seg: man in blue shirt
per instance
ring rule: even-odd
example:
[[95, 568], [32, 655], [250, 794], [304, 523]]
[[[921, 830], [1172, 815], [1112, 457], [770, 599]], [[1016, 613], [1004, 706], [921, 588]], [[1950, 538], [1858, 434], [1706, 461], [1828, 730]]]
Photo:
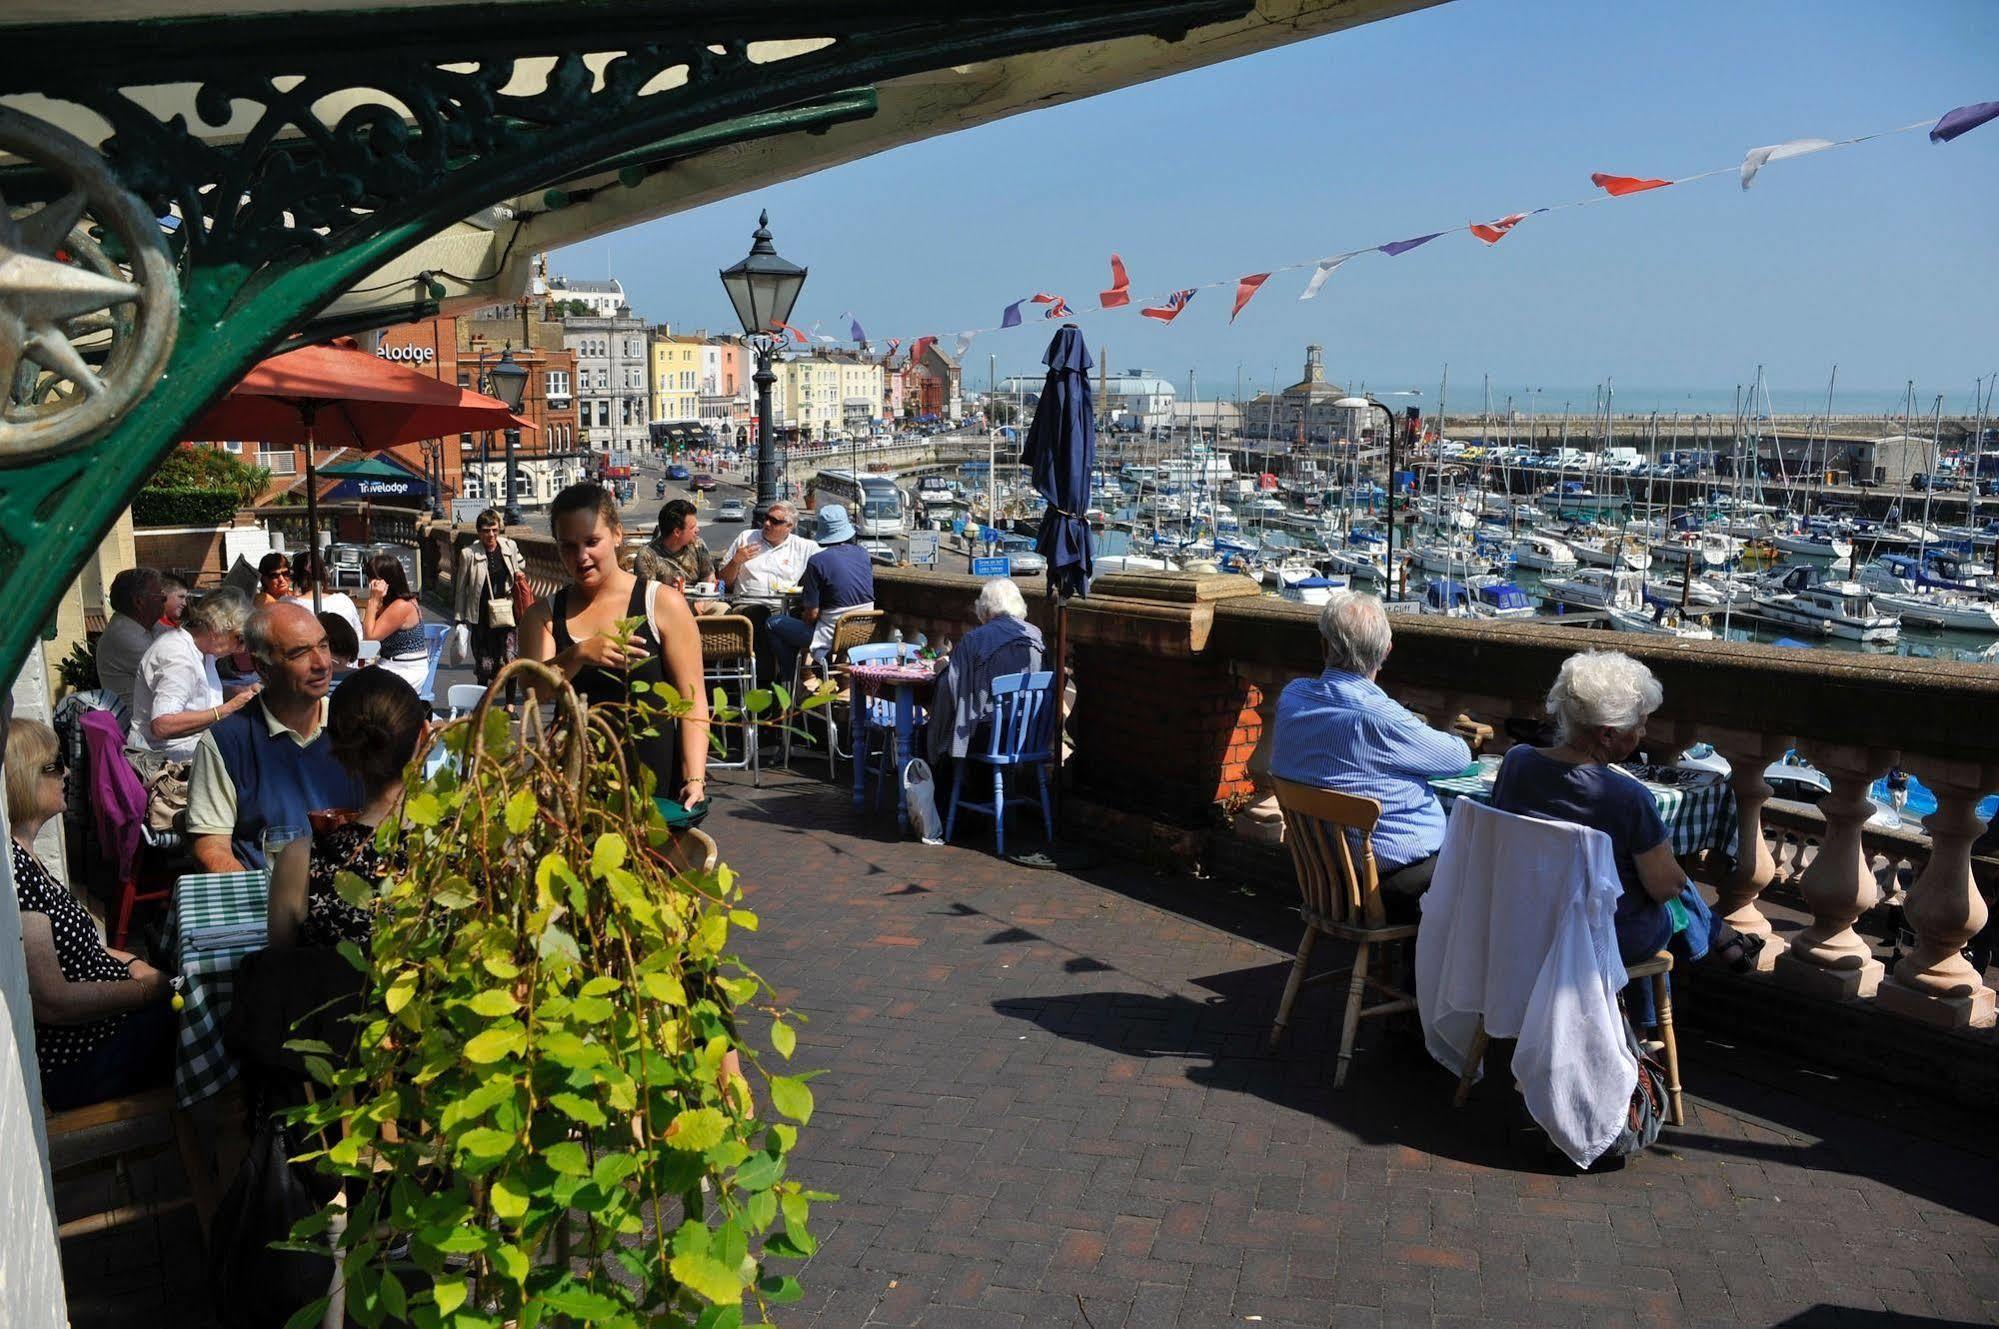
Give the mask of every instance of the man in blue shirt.
[[1372, 838], [1386, 903], [1397, 915], [1407, 916], [1415, 898], [1427, 888], [1447, 822], [1429, 779], [1461, 773], [1472, 760], [1466, 741], [1431, 728], [1426, 721], [1390, 699], [1374, 682], [1392, 647], [1388, 617], [1377, 598], [1344, 590], [1333, 594], [1319, 616], [1327, 666], [1319, 676], [1291, 681], [1279, 698], [1270, 764], [1273, 776], [1379, 801], [1383, 808]]
[[843, 504], [824, 504], [817, 509], [819, 550], [807, 561], [801, 583], [800, 611], [796, 617], [784, 615], [772, 617], [768, 626], [778, 648], [780, 677], [788, 677], [798, 652], [810, 643], [812, 656], [821, 658], [831, 646], [833, 625], [849, 610], [872, 607], [874, 591], [872, 561], [867, 551], [856, 543], [854, 526]]

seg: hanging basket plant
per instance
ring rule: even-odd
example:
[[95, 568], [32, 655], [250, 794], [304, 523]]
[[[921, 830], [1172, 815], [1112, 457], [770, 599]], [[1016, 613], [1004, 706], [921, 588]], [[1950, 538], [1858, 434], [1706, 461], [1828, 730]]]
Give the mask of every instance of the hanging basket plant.
[[[380, 883], [342, 876], [342, 896], [375, 912], [371, 948], [348, 955], [369, 976], [367, 1011], [351, 1061], [337, 1066], [327, 1045], [299, 1042], [318, 1089], [294, 1120], [322, 1146], [305, 1156], [346, 1180], [345, 1194], [293, 1232], [293, 1245], [338, 1253], [347, 1315], [356, 1323], [480, 1329], [544, 1324], [722, 1329], [802, 1294], [780, 1262], [807, 1258], [816, 1247], [807, 1223], [817, 1195], [787, 1177], [787, 1159], [814, 1108], [809, 1074], [772, 1074], [739, 1017], [755, 1007], [771, 1051], [788, 1062], [797, 1041], [791, 1016], [769, 1003], [770, 988], [729, 952], [731, 931], [759, 925], [704, 834], [671, 831], [624, 763], [618, 723], [687, 707], [671, 694], [636, 718], [582, 705], [562, 675], [524, 659], [501, 670], [477, 708], [442, 738], [455, 760], [428, 780], [412, 774], [400, 827], [386, 823], [380, 843], [407, 864]], [[556, 717], [543, 732], [533, 705], [516, 721], [492, 701], [515, 678], [553, 694]], [[294, 1315], [291, 1326], [318, 1324], [325, 1299]]]

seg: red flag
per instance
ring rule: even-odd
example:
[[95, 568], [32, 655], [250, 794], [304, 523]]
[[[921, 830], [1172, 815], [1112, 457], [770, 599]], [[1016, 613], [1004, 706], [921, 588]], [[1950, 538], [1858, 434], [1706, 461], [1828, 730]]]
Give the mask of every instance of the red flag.
[[1173, 321], [1184, 309], [1196, 293], [1194, 287], [1172, 293], [1163, 306], [1147, 307], [1140, 309], [1140, 315], [1167, 323]]
[[1232, 325], [1239, 313], [1253, 297], [1271, 274], [1267, 272], [1242, 277], [1238, 283], [1234, 303], [1229, 320]]
[[810, 340], [806, 333], [793, 326], [781, 321], [773, 320], [769, 332], [785, 335], [801, 344], [809, 344]]
[[1128, 275], [1120, 257], [1114, 253], [1110, 258], [1113, 280], [1111, 288], [1100, 293], [1100, 307], [1107, 308], [1125, 306], [1130, 302]]
[[1615, 176], [1599, 172], [1591, 175], [1591, 181], [1612, 196], [1621, 196], [1667, 186], [1674, 182], [1662, 179]]
[[1033, 302], [1051, 306], [1044, 313], [1044, 319], [1065, 318], [1071, 316], [1071, 312], [1064, 298], [1059, 295], [1044, 293], [1038, 293], [1031, 297]]
[[933, 335], [920, 337], [911, 343], [908, 363], [912, 366], [916, 365], [921, 359], [926, 350], [937, 342], [938, 338]]
[[1497, 221], [1471, 225], [1469, 229], [1475, 236], [1488, 245], [1496, 244], [1516, 225], [1525, 218], [1526, 214], [1512, 214]]

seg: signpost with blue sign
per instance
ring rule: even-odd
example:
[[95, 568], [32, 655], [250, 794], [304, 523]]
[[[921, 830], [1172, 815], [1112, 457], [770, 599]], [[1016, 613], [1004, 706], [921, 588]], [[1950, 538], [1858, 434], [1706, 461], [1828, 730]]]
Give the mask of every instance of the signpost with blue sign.
[[979, 577], [993, 578], [1010, 576], [1010, 557], [1003, 555], [994, 557], [978, 557], [971, 560], [971, 575]]

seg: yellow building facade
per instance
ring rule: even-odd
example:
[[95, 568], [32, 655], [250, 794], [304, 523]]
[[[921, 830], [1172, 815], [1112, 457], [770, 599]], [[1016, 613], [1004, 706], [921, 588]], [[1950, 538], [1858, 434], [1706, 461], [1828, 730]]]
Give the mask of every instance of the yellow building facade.
[[773, 413], [778, 427], [798, 430], [801, 436], [816, 440], [849, 438], [869, 434], [881, 414], [883, 395], [883, 371], [879, 364], [853, 356], [818, 354], [781, 360], [774, 365], [778, 380], [774, 388]]
[[665, 327], [652, 334], [650, 346], [650, 420], [656, 422], [695, 422], [701, 419], [701, 384], [704, 338], [674, 335]]

